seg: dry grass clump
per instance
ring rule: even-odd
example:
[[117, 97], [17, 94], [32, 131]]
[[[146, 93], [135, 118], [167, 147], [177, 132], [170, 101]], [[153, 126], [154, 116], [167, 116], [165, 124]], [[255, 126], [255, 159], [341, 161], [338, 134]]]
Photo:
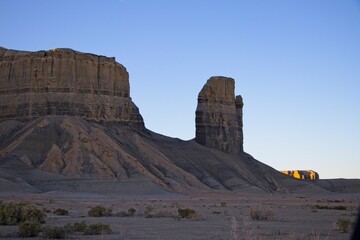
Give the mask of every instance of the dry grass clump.
[[94, 224], [90, 225], [84, 230], [83, 234], [86, 235], [96, 235], [111, 234], [112, 232], [112, 230], [108, 224], [104, 224], [98, 223], [99, 224]]
[[72, 233], [72, 231], [68, 224], [64, 226], [46, 226], [42, 228], [43, 236], [47, 239], [63, 239], [67, 237], [68, 235], [68, 234]]
[[136, 209], [132, 208], [129, 208], [128, 211], [129, 216], [134, 216], [136, 212]]
[[153, 217], [156, 218], [175, 218], [178, 216], [173, 212], [167, 210], [161, 209], [153, 213]]
[[231, 226], [230, 230], [231, 228], [231, 240], [237, 240], [239, 239], [238, 234], [238, 230], [239, 226], [238, 222], [235, 217], [232, 217], [231, 220], [231, 225], [229, 226]]
[[245, 217], [243, 220], [243, 225], [239, 228], [243, 229], [242, 233], [241, 234], [241, 238], [238, 239], [245, 240], [263, 240], [264, 238], [264, 237], [260, 235], [259, 231], [256, 229], [254, 229], [253, 222], [250, 217]]
[[18, 232], [19, 237], [25, 238], [26, 237], [37, 237], [39, 234], [41, 230], [41, 226], [39, 222], [35, 221], [26, 221], [19, 224], [19, 234]]
[[179, 208], [178, 211], [179, 216], [182, 218], [193, 219], [197, 219], [198, 217], [198, 216], [195, 210], [188, 208], [184, 208], [186, 209]]
[[41, 231], [43, 232], [43, 237], [47, 239], [61, 239], [68, 238], [70, 234], [74, 233], [75, 232], [82, 232], [84, 236], [85, 235], [98, 235], [111, 234], [112, 230], [108, 224], [97, 223], [97, 224], [88, 225], [83, 221], [80, 222], [72, 224], [74, 225], [68, 224], [67, 224], [63, 226], [46, 226], [41, 229], [37, 234]]
[[53, 214], [61, 216], [64, 216], [69, 214], [67, 210], [62, 208], [58, 208], [54, 210], [53, 213]]
[[250, 211], [250, 215], [252, 220], [262, 221], [266, 221], [271, 220], [274, 218], [274, 213], [270, 208], [252, 207], [251, 207]]
[[314, 240], [328, 240], [329, 238], [329, 233], [324, 233], [318, 232], [316, 233], [312, 233], [311, 235], [311, 239]]
[[146, 205], [144, 210], [144, 214], [145, 218], [175, 218], [179, 216], [168, 210], [163, 209], [155, 210], [154, 206], [152, 205]]
[[133, 208], [129, 208], [127, 212], [125, 211], [121, 211], [116, 213], [115, 216], [120, 217], [133, 217], [135, 215], [136, 211], [137, 210]]
[[87, 227], [87, 223], [86, 225], [85, 221], [80, 221], [82, 222], [77, 222], [73, 224], [72, 229], [75, 232], [84, 232]]
[[152, 205], [146, 205], [144, 210], [144, 214], [146, 218], [152, 218], [153, 216], [154, 206]]
[[112, 209], [103, 207], [104, 206], [94, 206], [96, 207], [92, 207], [88, 212], [88, 216], [93, 217], [98, 217], [111, 216], [112, 212]]
[[225, 202], [221, 202], [220, 205], [222, 207], [227, 207], [227, 203]]
[[352, 221], [349, 219], [341, 218], [337, 220], [336, 224], [337, 228], [340, 232], [347, 233], [348, 233], [352, 226]]

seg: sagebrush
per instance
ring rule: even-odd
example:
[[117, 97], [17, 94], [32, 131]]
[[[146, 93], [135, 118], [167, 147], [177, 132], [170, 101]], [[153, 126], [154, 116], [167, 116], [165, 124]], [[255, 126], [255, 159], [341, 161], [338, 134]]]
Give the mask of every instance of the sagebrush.
[[344, 232], [342, 233], [347, 233], [351, 229], [352, 223], [350, 219], [341, 218], [337, 220], [336, 225], [339, 231]]
[[195, 210], [188, 208], [184, 208], [186, 209], [179, 208], [178, 211], [180, 217], [183, 218], [193, 219], [197, 218], [197, 214]]
[[94, 224], [90, 225], [84, 230], [83, 234], [86, 235], [96, 235], [111, 234], [112, 232], [112, 230], [108, 224], [104, 224], [98, 223], [99, 224]]
[[37, 237], [39, 234], [41, 230], [41, 225], [39, 222], [35, 221], [26, 221], [19, 224], [19, 237], [25, 238], [26, 237]]
[[98, 217], [111, 216], [112, 212], [112, 209], [110, 208], [106, 208], [102, 206], [94, 206], [96, 207], [92, 207], [88, 212], [88, 216], [93, 217]]
[[1, 201], [0, 202], [0, 225], [14, 225], [27, 221], [33, 221], [37, 222], [41, 224], [45, 223], [45, 221], [46, 215], [42, 209], [37, 209], [39, 208], [32, 207], [24, 203], [5, 203]]

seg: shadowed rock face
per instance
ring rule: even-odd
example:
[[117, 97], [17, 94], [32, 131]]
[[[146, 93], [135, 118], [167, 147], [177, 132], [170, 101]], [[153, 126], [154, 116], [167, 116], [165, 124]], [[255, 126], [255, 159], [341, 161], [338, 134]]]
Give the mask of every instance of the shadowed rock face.
[[234, 79], [225, 77], [211, 77], [203, 87], [198, 96], [198, 105], [196, 111], [196, 142], [208, 147], [214, 148], [225, 152], [234, 153], [239, 153], [243, 152], [243, 142], [242, 119], [242, 109], [243, 105], [242, 96], [234, 96]]
[[129, 96], [130, 89], [127, 70], [113, 58], [82, 53], [69, 49], [57, 49], [46, 51], [30, 52], [11, 50], [0, 48], [0, 119], [32, 119], [40, 116], [55, 115], [70, 115], [98, 121], [114, 121], [133, 126], [139, 129], [144, 129], [144, 123], [138, 109]]

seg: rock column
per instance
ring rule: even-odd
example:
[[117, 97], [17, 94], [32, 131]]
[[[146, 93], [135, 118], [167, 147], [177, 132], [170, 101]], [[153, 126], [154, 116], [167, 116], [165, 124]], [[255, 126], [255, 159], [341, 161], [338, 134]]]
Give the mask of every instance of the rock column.
[[235, 84], [234, 79], [225, 77], [211, 77], [203, 87], [198, 96], [198, 105], [196, 111], [196, 136], [195, 140], [202, 145], [230, 153], [239, 153], [243, 152], [242, 112], [243, 104], [242, 97], [234, 95]]

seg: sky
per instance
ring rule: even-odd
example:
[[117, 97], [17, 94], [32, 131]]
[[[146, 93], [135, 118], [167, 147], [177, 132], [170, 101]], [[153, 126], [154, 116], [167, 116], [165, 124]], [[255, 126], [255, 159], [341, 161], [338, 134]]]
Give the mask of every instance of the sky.
[[112, 57], [125, 66], [130, 75], [131, 97], [140, 110], [148, 129], [167, 136], [188, 140], [195, 137], [195, 113], [198, 93], [210, 76], [225, 76], [235, 78], [235, 93], [244, 98], [244, 150], [260, 161], [278, 170], [309, 169], [317, 171], [321, 178], [360, 178], [360, 0], [156, 0], [106, 0], [102, 1], [88, 0], [0, 0], [0, 46], [12, 49], [33, 51], [66, 48]]

